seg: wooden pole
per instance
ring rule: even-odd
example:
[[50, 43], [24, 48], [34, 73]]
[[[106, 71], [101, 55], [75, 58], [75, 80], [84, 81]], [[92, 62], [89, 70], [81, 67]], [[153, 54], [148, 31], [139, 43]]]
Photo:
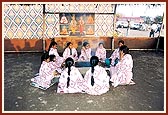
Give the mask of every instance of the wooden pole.
[[45, 40], [45, 33], [46, 29], [45, 16], [45, 4], [43, 4], [43, 29], [42, 38], [42, 42], [43, 52], [45, 52], [45, 45], [46, 47]]
[[116, 28], [116, 12], [117, 4], [115, 4], [114, 13], [113, 28], [113, 32], [112, 43], [112, 52], [114, 49], [114, 35]]
[[160, 36], [162, 29], [162, 28], [164, 21], [163, 22], [164, 18], [164, 12], [163, 14], [162, 25], [161, 25], [158, 37], [157, 38], [156, 52], [158, 52], [160, 40]]

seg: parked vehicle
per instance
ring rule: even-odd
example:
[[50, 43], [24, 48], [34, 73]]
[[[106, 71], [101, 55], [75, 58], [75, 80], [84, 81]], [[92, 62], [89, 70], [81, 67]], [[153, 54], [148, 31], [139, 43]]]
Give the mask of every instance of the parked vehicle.
[[132, 23], [130, 28], [136, 30], [138, 30], [140, 28], [140, 24], [138, 23]]
[[128, 24], [128, 22], [126, 21], [117, 21], [116, 23], [116, 27], [119, 28], [127, 28]]

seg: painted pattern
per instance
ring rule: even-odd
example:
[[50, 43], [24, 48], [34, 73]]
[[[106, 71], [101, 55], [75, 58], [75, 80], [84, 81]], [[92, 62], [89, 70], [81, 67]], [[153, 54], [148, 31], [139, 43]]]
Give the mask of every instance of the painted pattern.
[[46, 13], [45, 17], [44, 15], [43, 17], [43, 5], [39, 4], [25, 5], [13, 4], [9, 4], [5, 3], [3, 11], [4, 11], [4, 35], [5, 39], [21, 38], [22, 39], [30, 39], [37, 38], [35, 39], [50, 38], [60, 36], [59, 15], [60, 12], [64, 12], [66, 13], [70, 12], [79, 13], [96, 13], [95, 16], [95, 29], [94, 36], [112, 36], [113, 28], [113, 14], [102, 14], [105, 13], [113, 13], [114, 11], [114, 5], [112, 4], [97, 4], [89, 3], [91, 4], [83, 3], [77, 4], [73, 3], [73, 4], [64, 3], [62, 4], [58, 3], [46, 4], [46, 11], [44, 12], [52, 12], [52, 14]]

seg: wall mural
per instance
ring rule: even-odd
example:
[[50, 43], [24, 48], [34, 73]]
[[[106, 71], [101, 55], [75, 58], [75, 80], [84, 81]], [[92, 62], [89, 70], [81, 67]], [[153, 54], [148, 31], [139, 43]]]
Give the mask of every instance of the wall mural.
[[[3, 14], [4, 30], [3, 34], [5, 39], [11, 39], [15, 38], [30, 39], [37, 38], [35, 39], [50, 38], [62, 36], [93, 36], [97, 37], [102, 36], [112, 36], [113, 30], [114, 30], [113, 25], [113, 19], [114, 17], [112, 13], [114, 12], [114, 5], [112, 4], [96, 4], [92, 3], [86, 4], [87, 3], [70, 4], [66, 3], [62, 4], [56, 3], [50, 4], [45, 4], [46, 8], [45, 12], [51, 12], [49, 13], [45, 13], [45, 19], [43, 17], [43, 8], [42, 4], [25, 4], [27, 5], [21, 4], [16, 4], [3, 3]], [[44, 25], [43, 21], [45, 20], [45, 25]], [[111, 14], [106, 14], [106, 13], [110, 13]]]
[[94, 30], [95, 32], [94, 28], [95, 16], [94, 14], [86, 13], [88, 14], [84, 13], [60, 13], [59, 18], [60, 16], [60, 35], [78, 36], [93, 35], [94, 35]]

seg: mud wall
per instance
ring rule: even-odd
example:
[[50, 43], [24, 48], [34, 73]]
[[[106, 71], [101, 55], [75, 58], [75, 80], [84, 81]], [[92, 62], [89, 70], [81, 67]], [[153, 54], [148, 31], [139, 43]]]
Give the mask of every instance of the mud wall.
[[[103, 42], [106, 49], [109, 50], [110, 50], [117, 47], [118, 41], [122, 39], [123, 40], [124, 40], [126, 45], [131, 49], [156, 49], [156, 46], [159, 38], [159, 49], [164, 49], [164, 37], [157, 38], [141, 37], [120, 37], [116, 38], [108, 37], [58, 37], [54, 39], [58, 44], [58, 52], [63, 52], [67, 42], [72, 42], [74, 46], [77, 50], [79, 53], [83, 43], [84, 42], [86, 41], [89, 42], [93, 50], [95, 50], [97, 46], [100, 42]], [[45, 44], [43, 44], [43, 40], [41, 39], [21, 39], [15, 38], [17, 39], [4, 39], [4, 51], [7, 52], [42, 52], [43, 50], [43, 45], [45, 45], [45, 50], [47, 50], [49, 46], [51, 39], [45, 39]], [[112, 42], [114, 39], [114, 47], [112, 43]]]

